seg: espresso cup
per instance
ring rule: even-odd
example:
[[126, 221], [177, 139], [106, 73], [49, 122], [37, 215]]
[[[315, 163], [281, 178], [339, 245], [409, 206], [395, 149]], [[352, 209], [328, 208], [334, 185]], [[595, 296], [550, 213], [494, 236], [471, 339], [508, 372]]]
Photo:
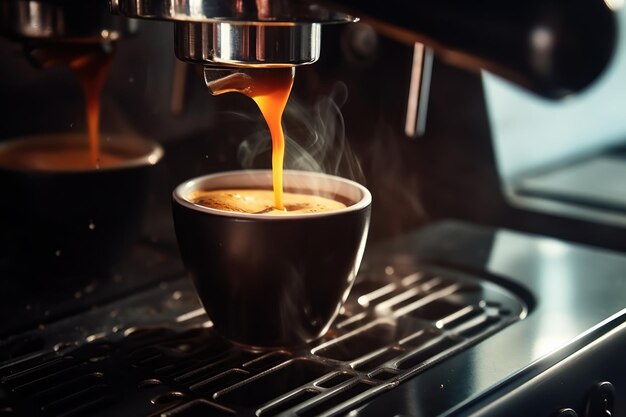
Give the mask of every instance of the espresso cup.
[[284, 190], [310, 194], [316, 194], [347, 203], [345, 208], [326, 212], [285, 215], [240, 213], [215, 209], [192, 203], [188, 197], [197, 191], [227, 189], [272, 189], [272, 171], [266, 170], [225, 172], [196, 178], [182, 183], [173, 191], [173, 211], [175, 228], [182, 259], [194, 283], [199, 297], [217, 332], [235, 343], [261, 348], [294, 346], [315, 340], [325, 333], [347, 297], [356, 276], [364, 250], [369, 226], [371, 193], [360, 184], [340, 177], [310, 172], [284, 171]]
[[54, 284], [60, 279], [82, 276], [87, 279], [110, 274], [113, 268], [129, 251], [141, 229], [143, 208], [146, 201], [150, 172], [163, 155], [161, 146], [148, 140], [126, 135], [114, 135], [101, 142], [101, 151], [116, 156], [120, 161], [101, 168], [42, 166], [35, 160], [17, 166], [12, 159], [21, 152], [48, 152], [54, 150], [86, 150], [88, 145], [86, 134], [58, 133], [7, 140], [0, 143], [0, 185], [3, 191], [2, 204], [0, 208], [0, 227], [2, 255], [13, 276], [29, 275]]

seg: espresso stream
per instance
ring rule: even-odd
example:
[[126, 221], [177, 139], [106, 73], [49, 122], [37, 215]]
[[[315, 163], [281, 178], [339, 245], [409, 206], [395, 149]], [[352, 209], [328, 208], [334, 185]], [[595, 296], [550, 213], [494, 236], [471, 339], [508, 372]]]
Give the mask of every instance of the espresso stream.
[[283, 198], [283, 168], [285, 148], [284, 134], [281, 123], [283, 113], [289, 98], [294, 79], [295, 69], [291, 67], [287, 68], [255, 69], [242, 70], [213, 81], [207, 84], [213, 95], [217, 95], [228, 92], [238, 92], [252, 98], [259, 108], [269, 128], [272, 142], [272, 160], [274, 207], [279, 210], [285, 210]]
[[65, 170], [99, 168], [118, 164], [123, 159], [118, 156], [103, 152], [100, 148], [99, 126], [100, 112], [100, 95], [108, 74], [112, 59], [113, 47], [98, 43], [87, 43], [83, 44], [53, 45], [33, 49], [30, 53], [31, 57], [43, 68], [49, 68], [57, 66], [65, 66], [71, 68], [75, 74], [81, 86], [85, 100], [85, 109], [88, 141], [82, 143], [78, 142], [69, 146], [61, 146], [53, 147], [45, 142], [38, 147], [29, 145], [12, 147], [9, 151], [14, 158], [0, 157], [0, 159], [9, 160], [5, 165], [26, 169]]
[[262, 70], [253, 76], [251, 80], [249, 96], [256, 102], [268, 125], [272, 140], [272, 162], [274, 197], [274, 207], [279, 210], [286, 210], [283, 199], [283, 168], [285, 148], [285, 140], [281, 122], [283, 113], [287, 103], [293, 83], [295, 72], [293, 68], [278, 68]]
[[33, 51], [34, 58], [45, 68], [61, 65], [70, 67], [75, 73], [81, 85], [85, 99], [86, 118], [88, 141], [72, 143], [68, 145], [44, 141], [36, 143], [23, 142], [7, 148], [0, 155], [0, 166], [22, 169], [26, 169], [55, 171], [80, 170], [107, 167], [117, 165], [125, 160], [125, 156], [102, 150], [100, 146], [99, 128], [100, 110], [100, 97], [102, 89], [107, 77], [112, 58], [112, 52], [97, 45], [81, 45], [70, 48], [44, 48]]
[[109, 162], [109, 158], [101, 158], [99, 131], [100, 107], [100, 97], [103, 86], [106, 80], [111, 62], [111, 54], [103, 51], [78, 56], [70, 61], [69, 65], [76, 73], [84, 92], [86, 109], [86, 117], [89, 141], [89, 160], [92, 167], [98, 168]]
[[320, 196], [299, 193], [283, 192], [284, 209], [280, 210], [274, 207], [274, 195], [271, 190], [251, 189], [225, 189], [224, 190], [196, 191], [187, 197], [193, 203], [215, 209], [242, 213], [282, 215], [312, 213], [316, 213], [341, 209], [347, 206], [341, 202]]

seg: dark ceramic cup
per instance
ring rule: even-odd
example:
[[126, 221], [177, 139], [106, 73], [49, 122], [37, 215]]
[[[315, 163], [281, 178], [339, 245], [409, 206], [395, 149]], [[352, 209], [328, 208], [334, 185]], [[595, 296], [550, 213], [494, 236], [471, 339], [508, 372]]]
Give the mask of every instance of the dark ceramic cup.
[[0, 186], [3, 192], [0, 214], [1, 255], [13, 275], [23, 274], [47, 280], [53, 278], [52, 282], [81, 276], [89, 279], [109, 274], [111, 270], [125, 255], [141, 229], [142, 211], [145, 205], [151, 170], [163, 155], [163, 150], [158, 144], [132, 136], [114, 135], [102, 141], [101, 149], [122, 159], [116, 164], [98, 169], [93, 168], [59, 169], [37, 167], [15, 166], [5, 156], [20, 150], [37, 150], [87, 148], [87, 135], [69, 134], [49, 134], [0, 142]]
[[192, 203], [186, 199], [193, 191], [234, 188], [272, 189], [271, 171], [234, 171], [210, 175], [190, 180], [177, 187], [173, 194], [173, 211], [176, 232], [181, 255], [204, 307], [219, 333], [234, 342], [260, 348], [293, 346], [317, 339], [325, 333], [345, 300], [354, 281], [364, 251], [370, 216], [371, 195], [365, 187], [343, 178], [310, 172], [286, 171], [284, 177], [284, 187], [286, 191], [317, 193], [349, 203], [348, 207], [338, 210], [318, 213], [284, 216], [238, 213], [207, 208]]

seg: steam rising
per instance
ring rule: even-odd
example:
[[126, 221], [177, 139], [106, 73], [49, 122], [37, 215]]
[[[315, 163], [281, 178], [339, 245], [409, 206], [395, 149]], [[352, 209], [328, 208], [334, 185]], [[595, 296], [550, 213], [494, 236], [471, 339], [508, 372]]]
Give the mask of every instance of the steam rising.
[[372, 224], [377, 224], [371, 234], [374, 238], [395, 236], [413, 229], [429, 219], [419, 194], [419, 178], [414, 167], [408, 164], [417, 163], [415, 159], [411, 160], [410, 156], [416, 154], [413, 144], [403, 135], [399, 137], [395, 134], [393, 128], [381, 117], [372, 131], [372, 139], [367, 148], [367, 154], [363, 156], [364, 165], [370, 180], [368, 186], [376, 203], [376, 209], [373, 213]]
[[[319, 172], [340, 176], [364, 183], [364, 176], [360, 164], [350, 148], [345, 136], [345, 128], [341, 110], [348, 97], [347, 86], [342, 83], [336, 83], [330, 95], [319, 98], [311, 108], [307, 108], [292, 95], [283, 116], [283, 123], [285, 130], [286, 151], [285, 156], [285, 169], [289, 169]], [[261, 129], [244, 139], [238, 149], [238, 160], [243, 168], [248, 169], [258, 167], [260, 157], [265, 160], [271, 152], [271, 142], [268, 129]]]
[[[371, 126], [370, 130], [365, 129], [365, 137], [360, 138], [360, 144], [354, 143], [358, 148], [359, 160], [355, 155], [346, 136], [342, 109], [348, 98], [348, 89], [344, 83], [337, 82], [327, 96], [319, 97], [313, 104], [305, 105], [292, 93], [283, 116], [286, 144], [285, 169], [320, 172], [347, 178], [368, 186], [376, 203], [376, 209], [372, 213], [372, 225], [376, 226], [370, 230], [370, 237], [376, 238], [393, 236], [414, 228], [428, 219], [420, 198], [418, 178], [415, 169], [406, 165], [418, 162], [409, 156], [416, 152], [413, 144], [397, 134], [384, 116], [374, 112], [378, 120], [360, 121], [367, 126]], [[233, 124], [249, 124], [255, 126], [254, 132], [243, 139], [237, 150], [238, 162], [243, 169], [269, 168], [271, 158], [271, 139], [266, 125], [258, 112], [222, 112], [221, 117]], [[368, 173], [368, 180], [366, 185], [364, 171]], [[361, 122], [353, 119], [352, 124]]]

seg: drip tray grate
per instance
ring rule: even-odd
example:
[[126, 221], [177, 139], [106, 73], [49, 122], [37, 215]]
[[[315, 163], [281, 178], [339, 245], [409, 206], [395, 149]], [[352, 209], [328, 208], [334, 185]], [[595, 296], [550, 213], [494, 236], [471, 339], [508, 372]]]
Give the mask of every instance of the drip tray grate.
[[266, 417], [280, 415], [316, 416], [342, 414], [361, 405], [378, 394], [524, 317], [528, 313], [525, 303], [510, 291], [490, 281], [433, 266], [404, 265], [392, 267], [369, 266], [361, 274], [338, 318], [327, 335], [312, 345], [293, 350], [249, 351], [229, 344], [215, 334], [208, 319], [199, 307], [188, 282], [184, 280], [161, 287], [132, 300], [126, 300], [111, 308], [92, 311], [89, 317], [73, 318], [1, 343], [0, 354], [11, 356], [11, 349], [22, 352], [18, 342], [41, 338], [49, 348], [0, 362], [0, 416], [27, 416], [134, 415], [173, 417], [244, 415]]

